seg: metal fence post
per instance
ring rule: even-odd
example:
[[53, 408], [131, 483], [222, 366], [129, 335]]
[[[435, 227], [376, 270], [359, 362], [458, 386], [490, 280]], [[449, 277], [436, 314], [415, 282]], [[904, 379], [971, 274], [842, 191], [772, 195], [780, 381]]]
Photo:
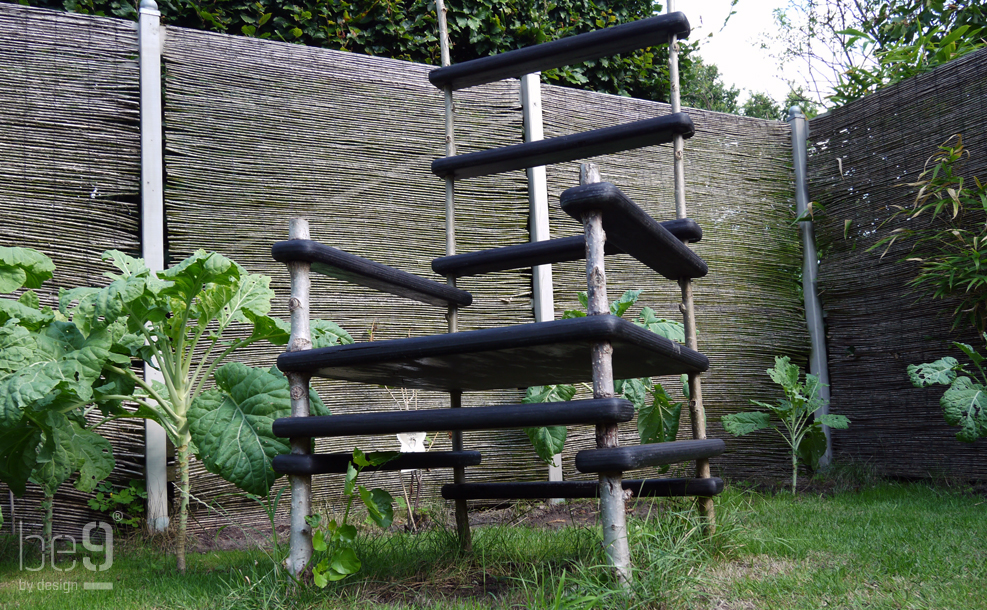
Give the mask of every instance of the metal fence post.
[[[549, 228], [549, 212], [546, 170], [544, 165], [527, 169], [529, 204], [530, 242], [551, 240]], [[541, 93], [540, 73], [533, 73], [522, 76], [520, 89], [524, 130], [524, 142], [532, 142], [544, 139]], [[552, 266], [549, 264], [532, 267], [532, 282], [535, 322], [554, 321], [554, 296]], [[549, 481], [563, 481], [561, 454], [556, 454], [549, 466]], [[552, 499], [553, 503], [562, 502], [562, 499]]]
[[[141, 135], [141, 236], [142, 256], [149, 269], [153, 272], [162, 271], [165, 265], [164, 236], [161, 59], [163, 39], [163, 30], [160, 25], [160, 13], [154, 0], [141, 0], [139, 10], [140, 131]], [[145, 420], [145, 474], [148, 499], [148, 526], [152, 532], [163, 532], [169, 527], [167, 492], [167, 474], [166, 459], [167, 437], [164, 429], [153, 420]], [[164, 381], [159, 371], [145, 364], [144, 376], [147, 381]]]
[[[809, 201], [807, 178], [807, 155], [806, 144], [809, 133], [808, 122], [798, 105], [790, 108], [788, 121], [791, 127], [795, 179], [796, 209], [803, 248], [803, 274], [802, 278], [805, 313], [811, 344], [809, 371], [818, 377], [820, 382], [819, 394], [824, 401], [823, 405], [816, 413], [817, 417], [828, 413], [830, 396], [826, 342], [822, 308], [817, 291], [818, 261]], [[826, 452], [819, 461], [820, 466], [828, 466], [832, 461], [832, 449], [831, 432], [829, 426], [823, 426], [826, 439]]]

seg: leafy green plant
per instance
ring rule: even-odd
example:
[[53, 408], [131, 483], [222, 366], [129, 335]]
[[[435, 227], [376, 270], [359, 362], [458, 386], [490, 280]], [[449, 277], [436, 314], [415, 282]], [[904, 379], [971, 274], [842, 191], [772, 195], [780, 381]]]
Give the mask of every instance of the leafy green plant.
[[883, 248], [882, 257], [896, 241], [911, 242], [909, 253], [901, 262], [919, 262], [919, 270], [910, 285], [925, 292], [934, 299], [956, 298], [958, 303], [953, 313], [955, 328], [965, 321], [981, 331], [987, 330], [987, 186], [974, 176], [971, 182], [959, 174], [960, 163], [970, 153], [963, 147], [962, 136], [958, 134], [947, 140], [927, 162], [917, 181], [904, 186], [919, 187], [913, 206], [898, 209], [882, 226], [898, 219], [904, 219], [904, 226], [896, 228], [873, 245], [870, 250]]
[[[0, 453], [0, 477], [17, 495], [23, 494], [28, 478], [43, 485], [50, 494], [75, 471], [80, 471], [76, 486], [88, 492], [113, 469], [109, 442], [88, 430], [86, 416], [99, 410], [103, 417], [97, 424], [119, 418], [148, 418], [161, 424], [176, 448], [180, 495], [177, 555], [179, 570], [183, 570], [190, 484], [188, 467], [191, 454], [198, 454], [207, 468], [249, 493], [266, 496], [277, 476], [270, 466], [274, 456], [289, 451], [288, 441], [272, 435], [272, 420], [290, 413], [289, 383], [279, 371], [252, 368], [239, 363], [222, 363], [234, 352], [262, 340], [281, 346], [290, 338], [288, 324], [270, 316], [270, 278], [252, 273], [220, 254], [199, 251], [164, 272], [152, 273], [142, 261], [113, 250], [103, 255], [119, 272], [105, 274], [112, 281], [104, 288], [82, 287], [60, 292], [58, 311], [39, 307], [39, 297], [28, 289], [16, 300], [0, 299]], [[5, 248], [0, 253], [0, 288], [8, 291], [39, 286], [55, 269], [48, 258], [31, 250]], [[312, 340], [315, 347], [352, 342], [352, 337], [332, 322], [312, 320]], [[145, 361], [160, 373], [161, 381], [144, 379], [131, 368], [133, 358]], [[313, 390], [310, 395], [313, 414], [329, 414]]]
[[35, 290], [53, 276], [55, 266], [48, 257], [34, 250], [0, 246], [0, 293], [8, 294], [25, 288], [19, 298], [0, 298], [0, 479], [17, 495], [23, 495], [28, 481], [41, 486], [44, 536], [50, 541], [53, 516], [54, 497], [58, 488], [76, 473], [75, 488], [88, 493], [113, 470], [114, 463], [110, 443], [91, 430], [103, 421], [91, 422], [87, 417], [95, 408], [89, 404], [98, 398], [100, 371], [108, 364], [129, 365], [129, 358], [114, 352], [111, 347], [125, 334], [122, 325], [107, 324], [85, 333], [58, 312], [42, 306]]
[[344, 514], [339, 522], [333, 519], [323, 525], [320, 514], [305, 518], [313, 530], [313, 548], [319, 555], [313, 558], [313, 583], [323, 589], [331, 582], [341, 580], [360, 571], [361, 563], [355, 548], [358, 533], [356, 527], [348, 522], [354, 501], [358, 496], [368, 512], [367, 520], [384, 530], [391, 526], [394, 517], [393, 506], [394, 500], [388, 492], [380, 488], [368, 489], [362, 485], [357, 485], [357, 478], [364, 468], [380, 466], [400, 454], [396, 452], [377, 452], [366, 454], [356, 447], [346, 473], [343, 494], [345, 501]]
[[148, 497], [143, 480], [136, 479], [131, 481], [125, 486], [116, 486], [104, 481], [97, 486], [95, 496], [88, 500], [89, 507], [100, 512], [111, 513], [113, 521], [117, 524], [132, 527], [139, 527], [144, 517], [145, 503]]
[[[969, 345], [964, 343], [955, 342], [952, 344], [968, 357], [977, 371], [978, 376], [968, 370], [953, 357], [945, 357], [930, 363], [907, 366], [907, 372], [912, 383], [917, 387], [927, 387], [935, 384], [948, 386], [940, 400], [946, 422], [950, 425], [961, 427], [956, 436], [958, 440], [971, 443], [980, 438], [987, 437], [987, 377], [982, 366], [985, 358]], [[987, 342], [987, 332], [983, 337]]]
[[[189, 491], [189, 457], [194, 453], [200, 455], [206, 467], [247, 492], [266, 496], [277, 475], [270, 466], [274, 456], [288, 451], [288, 440], [275, 438], [270, 428], [275, 418], [290, 413], [290, 398], [287, 379], [276, 370], [255, 369], [239, 363], [220, 364], [236, 351], [261, 341], [285, 345], [291, 331], [285, 322], [267, 315], [274, 295], [267, 276], [248, 273], [242, 266], [215, 252], [199, 251], [164, 271], [153, 274], [143, 262], [116, 251], [105, 252], [102, 259], [111, 261], [120, 273], [106, 273], [111, 283], [103, 288], [78, 287], [60, 294], [60, 310], [85, 332], [112, 324], [123, 324], [126, 335], [113, 347], [129, 357], [138, 357], [158, 371], [163, 381], [146, 381], [130, 368], [111, 363], [105, 367], [97, 396], [101, 408], [108, 416], [148, 418], [162, 425], [176, 449], [180, 494], [177, 557], [179, 571], [185, 570], [185, 534], [187, 526]], [[315, 347], [353, 341], [349, 335], [332, 322], [312, 321], [312, 342]], [[329, 414], [313, 390], [311, 397], [313, 414]], [[134, 413], [122, 406], [124, 401], [137, 403]], [[215, 388], [206, 389], [209, 380], [215, 380]]]
[[[876, 63], [872, 65], [851, 66], [838, 76], [838, 81], [828, 99], [836, 105], [843, 105], [883, 88], [931, 70], [936, 67], [984, 47], [983, 31], [967, 25], [961, 25], [947, 31], [938, 26], [917, 34], [910, 42], [894, 45], [875, 52]], [[864, 53], [879, 44], [876, 36], [854, 28], [849, 28], [837, 33], [848, 37], [847, 48], [861, 48]]]
[[[641, 443], [669, 442], [675, 440], [678, 430], [683, 402], [673, 402], [660, 383], [655, 383], [650, 377], [625, 380], [614, 380], [616, 394], [630, 400], [637, 412], [637, 422]], [[539, 457], [551, 465], [554, 456], [562, 451], [567, 435], [566, 426], [549, 426], [524, 429]], [[658, 317], [650, 307], [644, 307], [634, 323], [659, 335], [684, 344], [684, 328], [681, 323]], [[576, 387], [568, 384], [528, 387], [523, 403], [562, 402], [572, 400], [576, 393]], [[642, 290], [628, 290], [610, 305], [610, 314], [622, 317], [638, 300]], [[563, 313], [563, 319], [587, 316], [584, 311], [569, 310]], [[577, 295], [583, 307], [588, 307], [588, 297], [584, 291]], [[682, 375], [683, 392], [688, 392], [687, 376]], [[666, 464], [660, 471], [665, 472], [670, 468]]]
[[[730, 414], [722, 416], [722, 422], [726, 431], [734, 436], [742, 436], [763, 429], [772, 428], [782, 437], [791, 449], [792, 471], [792, 494], [796, 492], [799, 459], [811, 469], [817, 469], [819, 459], [826, 451], [826, 442], [823, 425], [838, 429], [847, 429], [850, 422], [844, 415], [826, 414], [815, 418], [814, 413], [825, 404], [819, 393], [820, 383], [817, 376], [810, 374], [805, 375], [805, 382], [800, 380], [801, 374], [799, 368], [786, 357], [775, 357], [775, 366], [765, 372], [783, 389], [785, 397], [776, 405], [753, 400], [752, 403], [767, 410]], [[775, 419], [780, 421], [780, 426], [774, 423]]]

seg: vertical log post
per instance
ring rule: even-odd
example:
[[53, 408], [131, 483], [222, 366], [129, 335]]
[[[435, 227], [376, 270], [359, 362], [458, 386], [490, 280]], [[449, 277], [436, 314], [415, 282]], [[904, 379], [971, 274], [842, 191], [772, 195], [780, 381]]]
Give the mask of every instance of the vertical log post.
[[[312, 480], [311, 475], [290, 475], [291, 495], [290, 531], [288, 567], [290, 573], [299, 578], [306, 572], [313, 553], [312, 530], [306, 519], [311, 513], [311, 498]], [[291, 282], [291, 294], [289, 302], [291, 331], [288, 352], [311, 349], [310, 316], [310, 262], [292, 262], [287, 264]], [[288, 373], [292, 417], [306, 417], [310, 415], [309, 392], [309, 376], [297, 373]], [[310, 238], [308, 221], [303, 218], [290, 218], [289, 240], [306, 240]], [[311, 453], [311, 439], [307, 437], [290, 439], [291, 454], [303, 455]]]
[[[689, 399], [689, 408], [693, 439], [706, 439], [706, 421], [699, 374], [690, 374], [688, 379]], [[682, 219], [687, 217], [685, 198], [684, 138], [679, 134], [673, 137], [674, 171], [674, 192], [677, 218]], [[682, 298], [680, 308], [684, 320], [686, 347], [698, 351], [696, 323], [691, 279], [682, 277], [679, 282]], [[669, 41], [669, 56], [671, 103], [671, 109], [674, 114], [681, 111], [678, 56], [679, 48], [677, 37], [673, 35]], [[711, 534], [715, 529], [715, 510], [712, 497], [698, 497], [697, 506], [706, 523], [707, 531]], [[696, 461], [696, 478], [711, 478], [709, 460], [704, 458]], [[674, 0], [666, 2], [668, 14], [675, 11]]]
[[[445, 179], [446, 226], [446, 256], [456, 254], [455, 223], [455, 185], [453, 177]], [[457, 155], [454, 128], [454, 117], [455, 109], [451, 85], [444, 88], [446, 156], [453, 156]], [[472, 549], [467, 500], [457, 499], [455, 503], [455, 512], [457, 531], [462, 552], [468, 552]], [[446, 9], [443, 0], [437, 0], [436, 4], [440, 40], [441, 66], [451, 65]], [[458, 332], [458, 308], [454, 305], [450, 305], [447, 313], [448, 333]], [[451, 431], [452, 451], [463, 451], [463, 436], [461, 431]], [[458, 484], [466, 483], [465, 467], [453, 467], [453, 483]], [[462, 391], [450, 391], [450, 408], [462, 408]], [[449, 275], [446, 282], [451, 286], [456, 286], [456, 277]]]
[[[600, 473], [600, 512], [603, 530], [603, 541], [609, 564], [613, 569], [619, 583], [627, 587], [631, 580], [631, 569], [627, 534], [624, 491], [622, 487], [622, 472]], [[588, 315], [606, 315], [610, 313], [604, 263], [604, 248], [606, 236], [602, 226], [602, 214], [598, 211], [591, 211], [582, 215], [586, 245], [586, 261], [588, 305]], [[601, 341], [592, 347], [592, 370], [594, 399], [610, 398], [615, 395], [613, 378], [612, 357], [613, 348], [609, 341]], [[596, 424], [596, 440], [598, 448], [617, 447], [619, 443], [617, 424]], [[596, 164], [587, 163], [580, 166], [580, 185], [586, 185], [602, 181]]]

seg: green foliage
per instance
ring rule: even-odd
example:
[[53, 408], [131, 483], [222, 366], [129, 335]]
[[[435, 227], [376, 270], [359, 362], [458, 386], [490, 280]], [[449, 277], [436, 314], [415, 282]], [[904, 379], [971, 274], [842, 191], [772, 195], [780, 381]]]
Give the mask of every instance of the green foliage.
[[97, 486], [95, 496], [88, 500], [89, 507], [97, 511], [105, 513], [112, 513], [112, 519], [116, 524], [137, 527], [141, 524], [145, 510], [144, 503], [148, 498], [144, 481], [139, 479], [134, 479], [129, 482], [127, 486], [119, 487], [104, 481]]
[[308, 523], [313, 529], [313, 548], [317, 555], [313, 556], [313, 583], [323, 589], [331, 582], [341, 580], [360, 571], [361, 563], [356, 551], [357, 528], [348, 522], [354, 500], [358, 496], [368, 511], [367, 520], [386, 530], [393, 522], [393, 499], [388, 492], [379, 488], [369, 489], [355, 482], [364, 468], [380, 466], [400, 454], [393, 452], [380, 452], [365, 454], [358, 448], [353, 451], [353, 458], [347, 469], [344, 486], [345, 510], [341, 521], [331, 520], [323, 525], [320, 515], [306, 517]]
[[[666, 442], [674, 440], [677, 434], [683, 402], [673, 403], [662, 386], [647, 378], [614, 381], [616, 395], [624, 397], [633, 404], [637, 412], [637, 424], [642, 443]], [[562, 451], [566, 438], [566, 428], [562, 426], [553, 426], [524, 429], [543, 462], [551, 464], [554, 456]], [[634, 323], [670, 340], [684, 342], [684, 327], [681, 323], [658, 317], [650, 307], [644, 307]], [[576, 393], [575, 386], [564, 384], [528, 387], [523, 403], [561, 402], [572, 400]], [[611, 315], [623, 316], [638, 300], [642, 290], [627, 290], [609, 306]], [[584, 317], [586, 313], [579, 310], [568, 310], [563, 313], [562, 319]], [[583, 306], [588, 307], [588, 293], [580, 292], [577, 296]], [[687, 375], [682, 375], [683, 392], [688, 392]], [[660, 471], [665, 472], [670, 468], [666, 464]]]
[[785, 120], [787, 117], [787, 109], [779, 106], [768, 94], [760, 92], [753, 92], [742, 107], [743, 116], [773, 120]]
[[[948, 386], [940, 400], [946, 422], [950, 425], [961, 427], [956, 436], [958, 440], [970, 443], [987, 436], [987, 377], [981, 364], [986, 359], [968, 344], [954, 342], [953, 345], [962, 351], [970, 360], [976, 369], [976, 374], [968, 370], [953, 357], [945, 357], [930, 363], [907, 366], [907, 372], [912, 383], [917, 387], [927, 387], [935, 384]], [[983, 337], [987, 342], [987, 332]]]
[[935, 299], [955, 299], [957, 304], [953, 312], [953, 325], [969, 324], [981, 331], [987, 330], [987, 221], [987, 187], [976, 177], [969, 181], [958, 173], [963, 157], [969, 154], [964, 148], [961, 135], [957, 135], [938, 147], [938, 152], [929, 159], [919, 180], [905, 186], [920, 187], [913, 205], [896, 211], [881, 227], [897, 219], [904, 220], [903, 225], [879, 240], [870, 250], [883, 248], [884, 254], [898, 240], [911, 243], [909, 255], [900, 262], [918, 262], [919, 269], [911, 285]]
[[[271, 433], [272, 419], [290, 414], [288, 382], [279, 372], [254, 369], [235, 363], [218, 368], [234, 352], [262, 340], [281, 346], [289, 340], [289, 325], [268, 315], [273, 294], [268, 277], [251, 273], [221, 254], [199, 251], [166, 270], [153, 274], [143, 261], [114, 250], [103, 255], [117, 270], [105, 274], [111, 283], [102, 288], [82, 287], [60, 292], [58, 311], [39, 309], [37, 296], [27, 291], [15, 301], [0, 300], [0, 448], [0, 478], [20, 495], [28, 476], [51, 492], [74, 471], [81, 472], [75, 486], [89, 492], [112, 468], [108, 442], [85, 429], [85, 415], [97, 408], [106, 421], [118, 418], [147, 418], [162, 425], [176, 449], [180, 481], [179, 568], [183, 569], [185, 532], [189, 492], [188, 459], [196, 451], [208, 469], [254, 495], [267, 495], [276, 477], [270, 465], [274, 455], [287, 452], [287, 443]], [[35, 283], [51, 272], [41, 259], [7, 250], [1, 252], [5, 285]], [[317, 347], [352, 341], [352, 337], [332, 322], [312, 321], [313, 344]], [[147, 381], [131, 368], [131, 358], [141, 359], [159, 372], [162, 381]], [[311, 401], [313, 413], [329, 414], [313, 391]], [[216, 387], [206, 391], [206, 384], [214, 378]]]
[[846, 429], [850, 422], [844, 415], [827, 414], [815, 419], [814, 412], [825, 405], [819, 394], [820, 383], [815, 375], [807, 374], [803, 383], [799, 368], [786, 357], [775, 357], [775, 366], [765, 371], [773, 381], [782, 387], [785, 397], [775, 405], [752, 400], [754, 404], [767, 410], [723, 415], [722, 420], [725, 431], [736, 436], [743, 436], [762, 429], [773, 428], [791, 448], [792, 464], [792, 494], [796, 493], [798, 460], [812, 469], [817, 469], [819, 458], [825, 453], [826, 443], [823, 425], [838, 429]]
[[[984, 47], [983, 31], [965, 24], [946, 31], [937, 26], [916, 34], [910, 42], [901, 41], [875, 52], [876, 64], [849, 68], [838, 77], [838, 81], [828, 99], [836, 105], [843, 105], [888, 86], [929, 71], [941, 65]], [[880, 43], [876, 37], [860, 30], [851, 28], [841, 32], [849, 37], [848, 46], [874, 47]]]
[[91, 491], [113, 470], [114, 462], [110, 444], [92, 430], [86, 416], [101, 397], [100, 372], [106, 365], [129, 364], [129, 358], [113, 352], [112, 347], [124, 332], [122, 325], [102, 324], [87, 333], [50, 308], [40, 306], [40, 298], [32, 290], [51, 277], [55, 267], [49, 258], [34, 250], [12, 247], [0, 247], [0, 288], [7, 293], [27, 288], [17, 299], [0, 298], [0, 479], [17, 495], [24, 494], [28, 480], [40, 486], [43, 492], [44, 528], [46, 535], [51, 534], [53, 498], [58, 488], [78, 472], [74, 486], [85, 493]]
[[[300, 0], [285, 3], [243, 0], [158, 0], [163, 21], [169, 25], [281, 41], [436, 65], [441, 61], [434, 1], [426, 0]], [[551, 2], [532, 2], [521, 0], [458, 0], [446, 4], [452, 61], [456, 63], [653, 16], [661, 11], [662, 5], [651, 0], [559, 0]], [[543, 72], [542, 78], [547, 83], [660, 101], [669, 100], [667, 44]], [[82, 13], [137, 19], [133, 5], [122, 0], [19, 0], [25, 4]], [[680, 68], [685, 79], [691, 67], [690, 54], [696, 45], [683, 41]]]
[[[291, 415], [289, 384], [287, 378], [275, 368], [268, 370], [252, 368], [239, 363], [229, 363], [217, 369], [214, 374], [216, 388], [202, 393], [192, 404], [188, 413], [190, 434], [208, 471], [221, 476], [249, 494], [266, 497], [278, 475], [272, 469], [273, 457], [291, 452], [289, 440], [274, 436], [272, 429], [274, 419]], [[312, 415], [330, 415], [314, 390], [310, 390], [310, 410]]]
[[706, 64], [700, 57], [693, 61], [692, 69], [688, 72], [681, 75], [681, 101], [684, 106], [726, 113], [736, 114], [740, 110], [737, 100], [740, 94], [740, 90], [734, 87], [729, 87], [723, 82], [718, 66], [711, 64]]

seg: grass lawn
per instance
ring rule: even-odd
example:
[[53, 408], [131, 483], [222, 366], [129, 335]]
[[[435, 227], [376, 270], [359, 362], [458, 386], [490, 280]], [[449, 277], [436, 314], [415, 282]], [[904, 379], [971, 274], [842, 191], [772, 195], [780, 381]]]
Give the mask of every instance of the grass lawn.
[[[54, 569], [48, 560], [40, 571], [40, 558], [27, 553], [21, 570], [18, 538], [0, 539], [0, 608], [104, 609], [199, 608], [207, 610], [230, 608], [649, 608], [745, 609], [898, 608], [987, 609], [987, 498], [977, 494], [919, 484], [877, 483], [859, 489], [820, 496], [761, 493], [732, 484], [718, 502], [718, 529], [712, 540], [703, 536], [701, 524], [684, 500], [654, 503], [650, 517], [628, 522], [636, 571], [634, 589], [629, 599], [611, 584], [603, 563], [598, 527], [534, 528], [521, 525], [476, 527], [472, 557], [458, 556], [454, 535], [437, 528], [421, 534], [396, 534], [366, 539], [361, 545], [363, 568], [358, 575], [322, 590], [307, 588], [292, 594], [274, 568], [271, 555], [264, 551], [221, 551], [189, 555], [188, 574], [176, 574], [173, 559], [148, 542], [132, 541], [116, 546], [112, 566], [102, 572], [87, 571], [81, 564], [85, 552], [65, 553]], [[85, 582], [113, 584], [110, 590], [84, 590]], [[93, 564], [105, 564], [105, 556], [93, 555]]]

